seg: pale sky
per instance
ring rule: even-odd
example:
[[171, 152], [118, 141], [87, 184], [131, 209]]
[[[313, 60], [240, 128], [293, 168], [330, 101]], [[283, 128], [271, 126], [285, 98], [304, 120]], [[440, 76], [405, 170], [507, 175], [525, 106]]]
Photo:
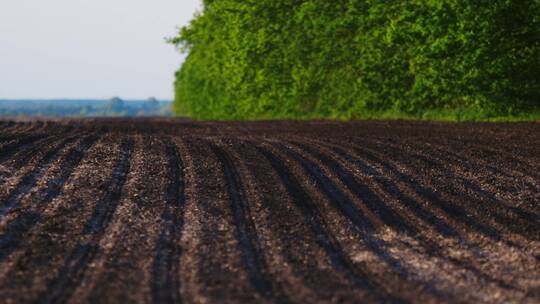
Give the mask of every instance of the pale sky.
[[0, 0], [0, 99], [41, 98], [109, 98], [116, 95], [126, 99], [145, 99], [151, 96], [162, 99], [173, 99], [174, 72], [180, 67], [183, 57], [173, 46], [165, 43], [165, 38], [175, 35], [177, 26], [185, 25], [201, 7], [200, 0]]

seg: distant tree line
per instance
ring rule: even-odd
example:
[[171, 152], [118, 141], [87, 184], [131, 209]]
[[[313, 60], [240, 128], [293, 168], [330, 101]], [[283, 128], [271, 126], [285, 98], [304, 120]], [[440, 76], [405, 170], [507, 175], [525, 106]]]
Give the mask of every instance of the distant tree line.
[[171, 102], [165, 101], [159, 101], [154, 98], [141, 101], [125, 101], [117, 97], [107, 100], [9, 100], [0, 100], [0, 116], [36, 116], [59, 117], [94, 117], [98, 116], [117, 117], [156, 116], [168, 116], [172, 115], [171, 106]]
[[188, 53], [186, 61], [176, 75], [176, 95], [174, 106], [176, 113], [212, 119], [311, 117], [355, 118], [369, 112], [386, 111], [414, 114], [432, 110], [470, 110], [481, 116], [509, 115], [540, 109], [540, 0], [478, 0], [474, 1], [440, 0], [385, 1], [377, 0], [347, 0], [341, 1], [307, 0], [282, 1], [270, 0], [204, 0], [203, 10], [171, 42]]

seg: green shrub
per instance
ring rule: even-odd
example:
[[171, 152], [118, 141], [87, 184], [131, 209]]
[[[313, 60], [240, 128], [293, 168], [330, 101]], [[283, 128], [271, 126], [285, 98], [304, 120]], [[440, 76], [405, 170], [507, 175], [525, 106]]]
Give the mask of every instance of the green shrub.
[[171, 41], [189, 54], [176, 77], [175, 112], [202, 119], [317, 118], [358, 118], [374, 112], [392, 112], [416, 115], [431, 111], [465, 111], [481, 117], [492, 117], [536, 110], [540, 109], [540, 0], [480, 0], [476, 1], [436, 0], [386, 1], [364, 0], [325, 1], [321, 0], [289, 1], [264, 0], [252, 1], [227, 0], [207, 0], [201, 13]]

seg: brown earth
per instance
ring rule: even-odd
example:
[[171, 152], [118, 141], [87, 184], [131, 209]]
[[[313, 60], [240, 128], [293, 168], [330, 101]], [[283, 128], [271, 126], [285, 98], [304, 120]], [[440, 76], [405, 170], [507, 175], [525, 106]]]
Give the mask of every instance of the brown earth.
[[92, 119], [24, 122], [0, 121], [0, 303], [289, 303], [355, 303], [359, 302], [420, 303], [540, 303], [540, 124], [458, 124], [403, 122], [294, 122], [204, 123], [167, 119]]

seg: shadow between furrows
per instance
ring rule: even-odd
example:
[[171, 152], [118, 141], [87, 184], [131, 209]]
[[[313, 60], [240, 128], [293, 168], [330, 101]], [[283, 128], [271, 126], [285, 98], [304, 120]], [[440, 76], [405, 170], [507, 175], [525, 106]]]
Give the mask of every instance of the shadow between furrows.
[[[377, 301], [396, 303], [404, 303], [406, 301], [387, 293], [384, 287], [375, 282], [366, 271], [355, 266], [353, 262], [349, 259], [334, 236], [327, 232], [325, 228], [326, 224], [321, 214], [309, 195], [304, 191], [300, 183], [278, 157], [268, 150], [260, 146], [257, 146], [258, 151], [267, 159], [282, 181], [297, 208], [301, 211], [305, 222], [315, 236], [318, 244], [327, 254], [334, 269], [343, 274], [352, 285], [364, 290], [369, 294], [374, 296]], [[338, 203], [337, 207], [343, 209], [342, 212], [351, 214], [360, 229], [359, 234], [365, 238], [369, 248], [384, 259], [388, 259], [388, 254], [381, 249], [379, 244], [380, 240], [373, 240], [369, 236], [374, 230], [370, 222], [358, 213], [353, 216], [350, 208], [354, 208], [352, 204], [340, 204], [340, 199], [336, 199], [336, 189], [328, 184], [323, 191], [331, 198], [333, 203]], [[396, 268], [400, 276], [406, 277], [408, 272], [398, 263], [391, 262], [392, 266]]]
[[18, 152], [21, 148], [25, 148], [30, 147], [36, 141], [43, 138], [43, 134], [24, 134], [16, 139], [5, 144], [0, 147], [0, 164], [4, 162]]
[[[491, 227], [483, 224], [475, 217], [470, 215], [465, 209], [449, 202], [444, 199], [432, 189], [422, 185], [413, 177], [403, 173], [393, 166], [371, 153], [364, 148], [360, 149], [356, 147], [353, 147], [354, 151], [369, 160], [380, 164], [387, 170], [393, 173], [401, 183], [409, 185], [416, 195], [434, 205], [448, 217], [464, 225], [475, 232], [494, 241], [502, 241], [502, 238], [498, 232]], [[436, 166], [432, 160], [426, 159], [424, 160], [434, 166]]]
[[[296, 206], [279, 177], [271, 165], [256, 147], [259, 138], [242, 138], [226, 142], [231, 144], [231, 154], [237, 162], [238, 172], [245, 181], [246, 196], [250, 199], [250, 209], [253, 219], [257, 225], [257, 229], [263, 250], [268, 258], [267, 262], [278, 291], [282, 291], [287, 298], [287, 302], [325, 302], [329, 301], [344, 302], [356, 301], [363, 298], [360, 293], [351, 293], [348, 288], [352, 285], [342, 275], [333, 268], [325, 252], [316, 241], [317, 236], [313, 234], [309, 226], [305, 224], [302, 214]], [[280, 277], [273, 277], [274, 273]]]
[[[343, 184], [361, 200], [369, 209], [382, 218], [383, 222], [387, 225], [397, 230], [401, 230], [405, 231], [418, 240], [428, 255], [436, 257], [445, 260], [458, 267], [465, 269], [469, 271], [478, 277], [496, 284], [501, 288], [514, 289], [514, 288], [502, 280], [490, 276], [483, 272], [472, 264], [462, 260], [447, 256], [443, 251], [443, 248], [431, 239], [427, 238], [415, 227], [404, 218], [392, 210], [391, 207], [386, 205], [382, 199], [366, 185], [360, 184], [353, 175], [353, 174], [342, 166], [336, 161], [308, 146], [301, 143], [294, 143], [306, 152], [314, 156], [335, 173]], [[380, 177], [372, 168], [358, 159], [352, 159], [352, 157], [338, 148], [331, 148], [332, 151], [348, 160], [357, 166], [364, 172], [372, 172], [376, 183], [380, 185], [384, 191], [390, 194], [397, 192], [402, 194], [390, 181], [385, 178]], [[404, 206], [417, 215], [421, 209], [420, 216], [426, 211], [431, 217], [435, 217], [429, 211], [425, 210], [413, 199], [409, 198]], [[461, 241], [461, 237], [457, 233], [454, 235], [444, 235], [447, 237], [454, 237]], [[401, 200], [401, 195], [396, 197]]]
[[225, 150], [215, 144], [210, 144], [211, 149], [217, 157], [222, 167], [223, 173], [225, 177], [227, 189], [230, 199], [230, 209], [231, 207], [238, 242], [243, 264], [247, 271], [251, 283], [260, 294], [266, 298], [271, 299], [278, 299], [282, 302], [285, 301], [283, 294], [277, 291], [270, 277], [267, 264], [264, 257], [259, 241], [255, 225], [250, 214], [249, 206], [242, 181], [231, 158]]
[[69, 137], [63, 140], [57, 145], [45, 153], [41, 160], [30, 172], [25, 175], [17, 185], [0, 204], [0, 218], [4, 217], [9, 212], [19, 203], [19, 199], [31, 191], [48, 169], [53, 165], [54, 161], [60, 157], [60, 153], [65, 146], [77, 140], [77, 137], [73, 136], [74, 137]]
[[[478, 187], [478, 185], [462, 177], [458, 177], [454, 173], [447, 169], [441, 161], [434, 158], [429, 158], [420, 152], [416, 153], [405, 151], [405, 152], [422, 161], [429, 160], [430, 166], [441, 169], [446, 175], [451, 176], [458, 181], [467, 189], [471, 191], [477, 196], [485, 198], [491, 204], [470, 204], [469, 208], [473, 209], [475, 213], [484, 214], [495, 222], [502, 225], [510, 231], [532, 240], [538, 240], [540, 236], [538, 233], [539, 229], [538, 222], [533, 220], [533, 222], [528, 221], [517, 213], [514, 213], [519, 219], [526, 222], [516, 226], [515, 220], [502, 213], [503, 211], [512, 212], [512, 208], [508, 208], [496, 198], [490, 199], [493, 195]], [[497, 237], [500, 237], [499, 230], [494, 227], [484, 225], [476, 214], [474, 219], [478, 224], [488, 228], [491, 232], [492, 236], [498, 241]], [[466, 195], [462, 192], [458, 193], [454, 190], [449, 193], [455, 196]], [[525, 213], [528, 218], [536, 218], [524, 210], [521, 214]], [[455, 206], [459, 208], [466, 212], [464, 208]], [[516, 246], [513, 242], [510, 246]], [[391, 145], [386, 145], [394, 149]], [[453, 190], [456, 186], [451, 186]], [[469, 213], [469, 217], [474, 216]]]
[[35, 123], [13, 123], [8, 129], [2, 130], [4, 132], [0, 134], [0, 141], [10, 140], [15, 139], [23, 134], [30, 132], [35, 132], [37, 128]]
[[55, 142], [59, 142], [63, 138], [68, 137], [65, 135], [45, 135], [44, 138], [30, 144], [16, 152], [13, 156], [5, 161], [6, 166], [7, 166], [12, 170], [16, 172], [18, 170], [29, 163], [35, 155], [39, 153], [40, 151], [44, 151]]
[[[0, 147], [4, 146], [4, 145], [8, 144], [13, 141], [16, 140], [26, 133], [10, 132], [12, 133], [6, 133], [0, 134]], [[33, 135], [35, 135], [34, 133]]]
[[[420, 233], [417, 228], [413, 226], [404, 218], [392, 210], [368, 185], [358, 182], [351, 172], [343, 168], [338, 162], [307, 146], [306, 144], [296, 143], [293, 144], [298, 146], [305, 152], [312, 155], [333, 171], [341, 182], [375, 215], [381, 219], [384, 224], [399, 232], [404, 232], [408, 233], [412, 236], [416, 236]], [[324, 174], [316, 164], [304, 158], [293, 149], [287, 150], [295, 156], [293, 157], [308, 166], [317, 171], [317, 175], [322, 177]]]
[[[329, 149], [361, 170], [373, 178], [387, 193], [403, 202], [406, 208], [423, 221], [427, 223], [443, 236], [460, 239], [459, 233], [451, 226], [437, 218], [430, 210], [425, 208], [413, 198], [402, 192], [395, 183], [386, 177], [382, 177], [371, 167], [361, 160], [350, 155], [342, 149], [336, 146], [332, 145]], [[309, 152], [314, 151], [304, 144], [297, 144], [303, 149]], [[326, 146], [330, 146], [317, 141], [316, 145]], [[354, 188], [355, 184], [354, 182], [350, 182], [350, 187]], [[353, 192], [360, 192], [356, 194], [361, 196], [361, 192], [359, 190]]]
[[73, 128], [67, 128], [60, 130], [63, 132], [56, 132], [52, 130], [48, 133], [43, 133], [42, 138], [25, 145], [21, 147], [9, 158], [4, 161], [9, 168], [14, 171], [18, 170], [29, 163], [40, 151], [46, 151], [47, 147], [52, 145], [56, 142], [60, 142], [63, 138], [69, 138], [74, 136], [79, 137], [83, 137], [90, 132], [85, 132], [77, 131], [71, 132]]
[[[514, 214], [518, 220], [521, 220], [538, 228], [540, 223], [540, 215], [511, 205], [507, 202], [497, 198], [494, 194], [483, 189], [476, 183], [470, 180], [464, 178], [460, 178], [460, 182], [467, 188], [480, 197], [489, 201], [495, 207], [499, 209], [495, 214], [492, 209], [490, 213], [494, 218], [494, 219], [501, 224], [506, 225], [510, 221], [515, 220], [500, 212], [509, 212]], [[459, 161], [461, 166], [473, 173], [476, 169], [473, 163], [468, 159], [460, 155], [456, 152], [449, 150], [451, 148], [439, 147], [434, 147], [435, 150], [441, 151], [440, 155], [444, 158], [448, 159], [451, 157]], [[505, 176], [511, 180], [515, 177], [490, 164], [481, 164], [480, 167], [488, 168], [493, 174]], [[520, 234], [527, 233], [521, 230], [522, 226], [516, 226], [510, 225], [509, 228], [513, 228], [516, 233]], [[539, 240], [540, 236], [540, 231], [535, 231], [535, 233], [529, 236], [537, 237], [534, 240]], [[528, 188], [537, 190], [535, 186], [527, 182]], [[484, 176], [479, 178], [489, 183]], [[521, 174], [527, 174], [522, 172], [521, 172]]]
[[[523, 162], [524, 155], [520, 156], [516, 155], [515, 151], [511, 152], [497, 149], [493, 147], [487, 146], [484, 144], [479, 144], [474, 142], [468, 141], [458, 140], [451, 138], [445, 139], [452, 142], [456, 145], [464, 146], [464, 144], [471, 147], [477, 151], [479, 151], [485, 154], [495, 154], [510, 160], [522, 168], [514, 168], [511, 170], [515, 170], [520, 173], [536, 179], [540, 179], [540, 174], [536, 171], [530, 169], [531, 165], [524, 161]], [[498, 171], [501, 169], [495, 167], [496, 166], [488, 165], [493, 167], [494, 169]], [[535, 147], [532, 144], [531, 147]], [[501, 170], [501, 173], [505, 174], [507, 173], [503, 173]], [[533, 151], [529, 153], [534, 153]], [[527, 169], [524, 171], [525, 167]]]
[[26, 233], [32, 229], [40, 221], [42, 209], [61, 193], [63, 187], [71, 175], [82, 160], [86, 152], [97, 140], [98, 136], [89, 136], [82, 139], [78, 145], [69, 149], [63, 157], [63, 161], [60, 165], [62, 171], [52, 179], [47, 181], [47, 185], [45, 189], [40, 189], [36, 195], [40, 199], [30, 208], [36, 208], [40, 211], [24, 211], [15, 218], [8, 226], [5, 233], [0, 236], [0, 263], [8, 257], [19, 248]]
[[10, 133], [15, 126], [16, 128], [16, 123], [12, 121], [0, 121], [0, 127], [2, 128], [1, 130], [6, 133]]
[[66, 259], [57, 276], [48, 283], [47, 288], [34, 302], [37, 303], [63, 303], [67, 302], [82, 278], [90, 262], [92, 261], [99, 249], [99, 242], [120, 202], [123, 187], [126, 182], [131, 163], [131, 158], [133, 151], [134, 143], [132, 138], [122, 141], [121, 148], [121, 155], [115, 165], [111, 176], [108, 183], [109, 187], [102, 197], [97, 203], [93, 211], [91, 218], [87, 220], [81, 233], [88, 241], [79, 242], [71, 253]]
[[[480, 152], [486, 157], [493, 155], [482, 147], [478, 148], [471, 148], [466, 158], [462, 155], [464, 151], [460, 150], [464, 144], [472, 144], [470, 143], [466, 143], [450, 138], [444, 139], [450, 143], [440, 140], [431, 142], [424, 140], [421, 143], [422, 150], [427, 150], [428, 153], [435, 151], [437, 156], [443, 158], [441, 161], [452, 159], [457, 160], [460, 166], [464, 168], [470, 172], [475, 173], [480, 168], [486, 169], [495, 175], [501, 176], [510, 181], [510, 182], [516, 178], [515, 174], [534, 179], [538, 177], [535, 173], [534, 169], [529, 165], [524, 165], [528, 170], [516, 170], [516, 168], [510, 169], [501, 168], [500, 163], [494, 164], [485, 160], [481, 156], [475, 155]], [[481, 189], [477, 182], [475, 186], [482, 195], [490, 195], [494, 198], [493, 194], [482, 189]], [[522, 180], [522, 182], [530, 189], [536, 190], [538, 187], [532, 184], [528, 181]], [[489, 182], [489, 181], [485, 176], [475, 177], [475, 179], [480, 179]], [[501, 202], [497, 198], [496, 200], [505, 208], [510, 207]], [[514, 163], [519, 163], [519, 159], [511, 159], [510, 161]], [[508, 156], [501, 156], [508, 159]], [[453, 146], [449, 145], [454, 142]], [[494, 161], [500, 160], [499, 158]]]
[[156, 252], [152, 269], [152, 277], [151, 284], [153, 303], [180, 303], [181, 301], [179, 274], [180, 268], [179, 261], [182, 249], [178, 243], [181, 238], [184, 222], [185, 200], [185, 181], [183, 172], [184, 165], [177, 148], [168, 138], [164, 143], [168, 167], [167, 184], [165, 192], [165, 203], [166, 205], [161, 217], [162, 223], [161, 231], [156, 246]]

